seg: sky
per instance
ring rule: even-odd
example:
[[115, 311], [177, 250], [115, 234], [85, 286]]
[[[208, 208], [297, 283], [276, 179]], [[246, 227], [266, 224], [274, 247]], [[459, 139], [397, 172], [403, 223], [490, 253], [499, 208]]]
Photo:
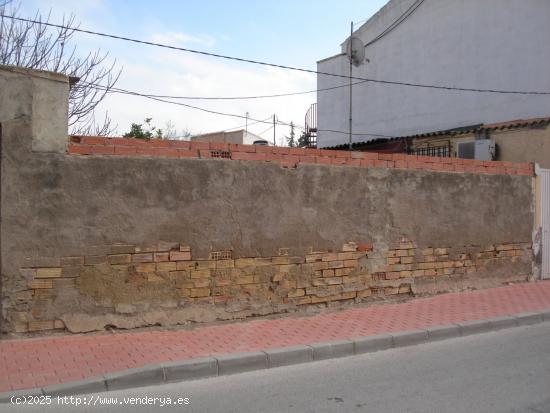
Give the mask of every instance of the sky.
[[[293, 1], [288, 0], [238, 1], [184, 1], [160, 0], [155, 2], [138, 0], [131, 1], [85, 0], [21, 0], [21, 17], [32, 16], [39, 10], [44, 14], [51, 10], [51, 23], [60, 22], [63, 15], [74, 14], [80, 28], [215, 53], [311, 69], [315, 69], [317, 61], [340, 52], [339, 46], [348, 34], [351, 21], [359, 22], [371, 16], [385, 4], [387, 0]], [[116, 87], [141, 93], [183, 96], [248, 96], [316, 90], [316, 76], [312, 74], [225, 60], [78, 33], [74, 39], [81, 54], [101, 48], [123, 70]], [[131, 123], [141, 123], [150, 116], [154, 125], [163, 129], [170, 121], [180, 135], [185, 129], [194, 134], [212, 132], [244, 125], [246, 120], [210, 114], [183, 107], [120, 94], [111, 94], [101, 103], [97, 115], [100, 119], [106, 110], [117, 126], [117, 134], [122, 134], [130, 129]], [[247, 111], [251, 119], [265, 120], [275, 114], [278, 120], [303, 126], [305, 114], [310, 105], [316, 101], [316, 94], [265, 99], [220, 101], [182, 100], [182, 102], [212, 110], [245, 116]], [[273, 141], [273, 131], [269, 124], [258, 123], [250, 126], [249, 130]], [[276, 126], [276, 140], [279, 145], [289, 133], [289, 126]]]

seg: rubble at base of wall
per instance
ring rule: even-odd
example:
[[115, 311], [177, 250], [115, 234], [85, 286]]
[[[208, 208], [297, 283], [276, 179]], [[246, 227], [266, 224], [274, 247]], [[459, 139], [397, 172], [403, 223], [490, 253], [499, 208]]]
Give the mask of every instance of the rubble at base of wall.
[[153, 246], [117, 245], [91, 248], [78, 257], [30, 257], [17, 278], [24, 281], [4, 307], [7, 317], [6, 330], [11, 333], [29, 333], [67, 330], [74, 333], [116, 328], [133, 328], [155, 325], [169, 326], [194, 322], [204, 323], [265, 315], [348, 305], [382, 299], [488, 287], [527, 279], [532, 259], [531, 243], [509, 243], [500, 245], [419, 248], [410, 240], [402, 239], [391, 249], [380, 249], [368, 242], [348, 242], [338, 251], [311, 251], [303, 256], [287, 256], [288, 249], [281, 246], [278, 257], [233, 257], [231, 250], [212, 252], [208, 258], [195, 259], [189, 246], [179, 243], [163, 242]]

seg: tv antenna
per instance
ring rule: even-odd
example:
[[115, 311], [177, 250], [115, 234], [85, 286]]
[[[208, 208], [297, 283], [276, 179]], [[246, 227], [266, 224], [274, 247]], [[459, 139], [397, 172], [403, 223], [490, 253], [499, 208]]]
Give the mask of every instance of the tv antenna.
[[[353, 22], [351, 22], [351, 29], [349, 38], [346, 45], [346, 53], [349, 59], [349, 150], [352, 151], [352, 122], [353, 118], [352, 113], [352, 88], [353, 70], [353, 66], [359, 67], [361, 65], [365, 62], [365, 44], [360, 38], [353, 36]], [[368, 59], [366, 59], [367, 63]]]

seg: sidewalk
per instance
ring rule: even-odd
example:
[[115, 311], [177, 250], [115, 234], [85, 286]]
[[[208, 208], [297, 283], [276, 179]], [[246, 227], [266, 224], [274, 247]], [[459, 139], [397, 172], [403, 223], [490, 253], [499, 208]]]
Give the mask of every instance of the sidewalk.
[[157, 331], [60, 336], [45, 338], [0, 341], [0, 392], [38, 387], [98, 376], [107, 373], [159, 362], [184, 360], [191, 358], [261, 350], [303, 344], [308, 344], [397, 332], [516, 314], [550, 309], [550, 280], [533, 283], [508, 286], [478, 291], [447, 294], [395, 304], [380, 304], [305, 317], [297, 315], [278, 319], [249, 321], [199, 328], [189, 331]]

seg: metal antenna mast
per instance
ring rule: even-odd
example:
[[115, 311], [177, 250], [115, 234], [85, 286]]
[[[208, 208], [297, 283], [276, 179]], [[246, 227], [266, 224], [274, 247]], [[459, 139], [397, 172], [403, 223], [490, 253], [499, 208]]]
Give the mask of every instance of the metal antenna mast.
[[353, 34], [353, 20], [351, 26], [349, 42], [349, 150], [352, 151], [352, 119], [353, 121], [352, 114], [352, 84], [353, 52], [354, 54], [352, 42]]

